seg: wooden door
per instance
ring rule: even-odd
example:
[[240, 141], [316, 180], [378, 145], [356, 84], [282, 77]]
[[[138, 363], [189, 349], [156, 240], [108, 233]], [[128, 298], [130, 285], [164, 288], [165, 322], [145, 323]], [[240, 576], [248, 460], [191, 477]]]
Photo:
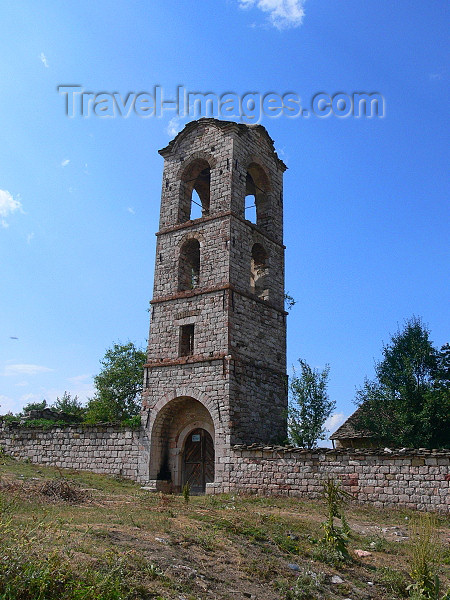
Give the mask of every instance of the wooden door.
[[204, 429], [198, 428], [190, 432], [186, 440], [183, 455], [183, 485], [189, 483], [191, 494], [205, 494], [206, 484], [214, 481], [214, 445], [211, 435]]

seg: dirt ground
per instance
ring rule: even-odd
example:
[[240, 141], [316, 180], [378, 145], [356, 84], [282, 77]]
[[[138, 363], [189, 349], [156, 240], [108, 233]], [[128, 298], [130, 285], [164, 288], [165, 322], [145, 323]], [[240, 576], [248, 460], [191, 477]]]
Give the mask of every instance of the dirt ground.
[[[191, 497], [187, 503], [182, 496], [153, 494], [132, 483], [87, 473], [57, 470], [15, 461], [3, 456], [0, 460], [0, 504], [3, 522], [9, 524], [9, 538], [3, 544], [19, 544], [25, 533], [31, 541], [27, 546], [28, 560], [45, 561], [55, 552], [77, 573], [119, 573], [123, 587], [123, 598], [151, 598], [184, 600], [207, 599], [225, 600], [251, 598], [262, 600], [287, 600], [308, 599], [393, 600], [407, 597], [406, 586], [411, 583], [410, 573], [415, 534], [410, 523], [417, 523], [418, 514], [405, 510], [382, 510], [351, 504], [345, 510], [350, 530], [348, 542], [349, 558], [344, 562], [324, 549], [322, 524], [326, 515], [324, 503], [287, 498], [224, 495]], [[450, 518], [439, 515], [433, 524], [435, 537], [432, 559], [445, 591], [450, 579]]]

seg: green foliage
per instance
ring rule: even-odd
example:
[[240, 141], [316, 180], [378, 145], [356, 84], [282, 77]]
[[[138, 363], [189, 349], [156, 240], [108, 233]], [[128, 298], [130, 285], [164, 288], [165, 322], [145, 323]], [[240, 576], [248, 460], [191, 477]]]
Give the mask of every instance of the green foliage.
[[296, 301], [290, 294], [286, 292], [284, 296], [285, 304], [285, 306], [288, 311], [290, 311], [296, 303]]
[[441, 545], [437, 536], [436, 530], [437, 526], [437, 518], [433, 515], [427, 514], [423, 514], [412, 521], [410, 525], [411, 539], [411, 568], [410, 575], [414, 583], [407, 587], [411, 598], [418, 600], [440, 600], [441, 596], [440, 591], [440, 583], [438, 575], [438, 569], [441, 562]]
[[[128, 600], [154, 596], [139, 584], [142, 579], [152, 580], [163, 577], [162, 571], [153, 563], [149, 563], [132, 553], [111, 552], [101, 556], [97, 565], [79, 567], [73, 562], [71, 550], [67, 550], [69, 540], [61, 530], [57, 522], [47, 522], [43, 520], [35, 520], [21, 528], [14, 527], [8, 506], [5, 511], [0, 501], [0, 600]], [[52, 540], [61, 542], [64, 547], [46, 552], [42, 551], [41, 545], [44, 540], [50, 545]]]
[[190, 486], [188, 482], [187, 481], [183, 487], [182, 492], [184, 500], [185, 503], [188, 504], [190, 499]]
[[104, 357], [101, 361], [102, 371], [93, 379], [97, 391], [94, 397], [88, 401], [85, 422], [92, 424], [100, 422], [120, 422], [134, 417], [140, 413], [140, 397], [142, 389], [143, 369], [146, 359], [146, 355], [144, 351], [135, 347], [131, 341], [125, 344], [117, 343], [107, 350]]
[[122, 420], [120, 424], [125, 427], [135, 428], [139, 428], [141, 425], [141, 418], [140, 414], [138, 414], [126, 419]]
[[11, 412], [9, 412], [4, 415], [0, 415], [0, 420], [7, 424], [11, 424], [14, 423], [18, 424], [20, 419], [20, 417], [16, 415]]
[[399, 571], [389, 567], [381, 567], [378, 572], [378, 578], [377, 578], [381, 585], [389, 591], [403, 598], [407, 596], [407, 585], [406, 580], [404, 574]]
[[[325, 502], [327, 509], [327, 519], [321, 525], [324, 531], [324, 537], [321, 541], [322, 545], [336, 554], [338, 560], [345, 561], [351, 559], [347, 548], [349, 537], [350, 529], [344, 515], [343, 510], [344, 505], [352, 498], [351, 494], [341, 489], [340, 484], [329, 477], [323, 483], [322, 497]], [[341, 519], [341, 527], [337, 526], [334, 518]]]
[[285, 600], [313, 600], [323, 598], [324, 585], [326, 577], [324, 573], [320, 572], [316, 572], [307, 568], [301, 570], [294, 584], [286, 593]]
[[46, 408], [47, 406], [47, 402], [45, 399], [41, 402], [32, 402], [24, 406], [23, 411], [23, 413], [27, 413], [33, 410], [42, 410]]
[[434, 348], [429, 338], [429, 331], [419, 318], [413, 317], [406, 322], [404, 328], [392, 336], [390, 343], [383, 347], [383, 360], [376, 364], [376, 381], [366, 380], [362, 388], [357, 391], [356, 401], [360, 408], [355, 427], [373, 433], [385, 444], [395, 446], [440, 448], [450, 446], [450, 348], [447, 344], [439, 351]]
[[83, 421], [86, 410], [76, 396], [72, 397], [69, 392], [65, 391], [61, 398], [57, 397], [56, 401], [51, 405], [51, 408], [56, 411], [61, 412], [68, 416], [72, 418], [71, 420], [78, 422]]
[[64, 427], [68, 425], [67, 421], [63, 420], [54, 420], [42, 418], [37, 419], [28, 419], [22, 422], [21, 425], [22, 427], [31, 428], [38, 428], [49, 429], [55, 427]]
[[313, 448], [317, 445], [317, 441], [325, 439], [326, 431], [324, 427], [325, 420], [330, 416], [335, 407], [335, 402], [329, 399], [327, 392], [329, 369], [328, 365], [321, 371], [312, 368], [304, 361], [300, 359], [301, 372], [298, 377], [295, 371], [290, 383], [290, 390], [291, 394], [288, 411], [288, 433], [291, 442], [300, 447]]

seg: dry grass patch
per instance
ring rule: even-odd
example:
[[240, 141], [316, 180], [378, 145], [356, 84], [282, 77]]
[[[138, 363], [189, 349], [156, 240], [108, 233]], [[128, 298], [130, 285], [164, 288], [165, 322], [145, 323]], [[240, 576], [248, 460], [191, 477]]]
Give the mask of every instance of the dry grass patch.
[[[319, 503], [287, 498], [266, 498], [225, 495], [210, 497], [191, 496], [187, 504], [182, 496], [151, 494], [130, 482], [88, 473], [51, 469], [14, 461], [3, 457], [0, 462], [0, 555], [4, 561], [0, 566], [0, 600], [35, 600], [40, 597], [49, 600], [127, 600], [153, 598], [167, 600], [198, 600], [202, 599], [235, 600], [254, 597], [260, 600], [295, 600], [305, 598], [320, 600], [391, 600], [404, 598], [410, 582], [411, 540], [408, 532], [412, 511], [380, 510], [350, 504], [346, 512], [350, 527], [348, 546], [351, 560], [348, 564], [332, 564], [318, 559], [317, 548], [323, 533], [320, 524], [326, 517], [326, 508]], [[440, 576], [444, 589], [450, 576], [450, 554], [444, 551]], [[439, 517], [436, 528], [442, 543], [449, 539], [449, 519]], [[45, 591], [44, 595], [31, 594], [36, 581]], [[355, 549], [370, 551], [370, 556], [357, 558]], [[87, 495], [76, 500], [72, 495], [74, 490]], [[19, 592], [4, 592], [8, 585], [14, 585]], [[342, 583], [333, 583], [332, 576], [340, 576]]]

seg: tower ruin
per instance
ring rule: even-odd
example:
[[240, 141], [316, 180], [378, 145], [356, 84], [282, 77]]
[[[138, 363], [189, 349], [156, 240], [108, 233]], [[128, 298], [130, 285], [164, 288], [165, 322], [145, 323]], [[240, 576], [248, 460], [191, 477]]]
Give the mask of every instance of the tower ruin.
[[228, 449], [234, 444], [273, 443], [285, 439], [287, 398], [286, 359], [286, 313], [284, 309], [284, 267], [282, 178], [286, 167], [276, 154], [272, 141], [264, 127], [206, 118], [191, 122], [160, 152], [164, 159], [160, 220], [157, 242], [148, 357], [144, 370], [143, 418], [150, 440], [149, 478], [157, 489], [180, 489], [188, 481], [193, 492], [202, 493], [225, 464]]

